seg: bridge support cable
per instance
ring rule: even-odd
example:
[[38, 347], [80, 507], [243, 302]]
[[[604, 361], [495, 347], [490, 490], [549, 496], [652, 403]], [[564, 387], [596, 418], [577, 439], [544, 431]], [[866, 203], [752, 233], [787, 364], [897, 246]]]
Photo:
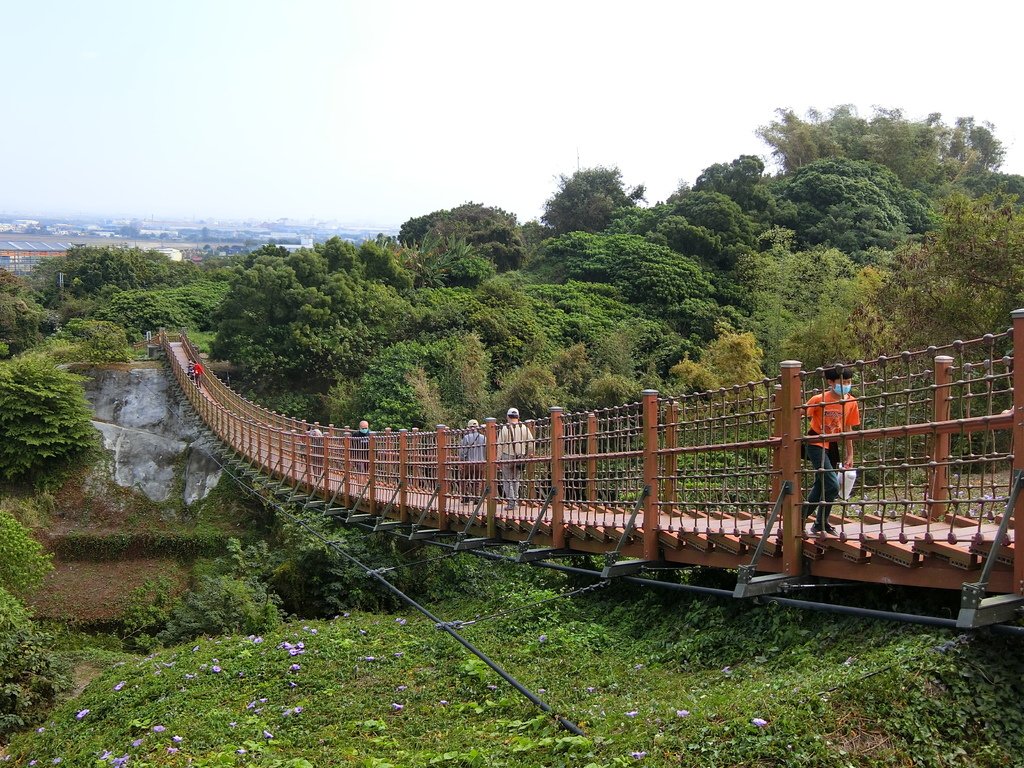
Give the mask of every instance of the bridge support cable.
[[[951, 630], [961, 629], [955, 619], [899, 612], [893, 612], [774, 596], [759, 596], [752, 601], [757, 605], [775, 604], [782, 607], [851, 616], [860, 618], [936, 627]], [[679, 591], [719, 598], [734, 598], [731, 590], [665, 581], [633, 576], [622, 576], [620, 581], [647, 587]], [[602, 579], [602, 572], [546, 561], [535, 561], [531, 565], [595, 579]], [[1024, 627], [1004, 624], [992, 624], [985, 627], [986, 631], [1018, 638], [1024, 640]], [[494, 552], [476, 551], [471, 554], [493, 560], [501, 560], [512, 563], [516, 561]]]
[[322, 535], [299, 516], [289, 511], [286, 505], [261, 495], [231, 471], [222, 463], [221, 468], [246, 492], [268, 503], [326, 546], [333, 550], [410, 607], [422, 614], [432, 622], [436, 628], [446, 633], [479, 659], [534, 705], [546, 713], [551, 715], [562, 728], [575, 735], [584, 736], [585, 734], [579, 726], [566, 718], [554, 712], [551, 706], [522, 684], [495, 661], [459, 633], [454, 626], [434, 614], [387, 580], [378, 570], [371, 569], [349, 553], [336, 542]]
[[601, 574], [601, 578], [610, 578], [639, 572], [646, 566], [656, 561], [644, 560], [638, 560], [620, 561], [622, 549], [632, 535], [636, 528], [636, 519], [644, 504], [645, 499], [651, 494], [651, 485], [645, 484], [633, 507], [632, 513], [613, 551], [605, 555], [605, 566]]
[[773, 531], [783, 505], [784, 497], [792, 493], [793, 487], [791, 481], [783, 481], [779, 495], [765, 524], [765, 528], [752, 556], [751, 562], [738, 568], [738, 580], [732, 596], [738, 598], [745, 598], [777, 592], [800, 580], [801, 578], [787, 574], [776, 574], [756, 576], [757, 565], [765, 549], [768, 539]]
[[1007, 532], [1018, 499], [1024, 487], [1024, 470], [1016, 470], [1014, 478], [1001, 521], [984, 564], [978, 581], [964, 584], [961, 591], [961, 608], [957, 621], [958, 628], [974, 628], [1013, 619], [1019, 617], [1024, 606], [1024, 596], [1017, 594], [1009, 594], [986, 597], [989, 580], [1000, 550], [1007, 538]]

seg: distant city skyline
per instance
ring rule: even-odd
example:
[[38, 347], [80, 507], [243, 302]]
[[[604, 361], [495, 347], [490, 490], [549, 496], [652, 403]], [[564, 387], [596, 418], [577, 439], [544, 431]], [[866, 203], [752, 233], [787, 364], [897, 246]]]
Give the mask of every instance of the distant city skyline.
[[522, 222], [539, 217], [560, 176], [581, 167], [618, 166], [627, 185], [646, 184], [648, 204], [662, 200], [709, 166], [747, 153], [767, 158], [768, 149], [754, 133], [783, 107], [804, 113], [850, 103], [868, 118], [874, 106], [901, 109], [910, 120], [938, 111], [949, 124], [961, 115], [992, 123], [1007, 151], [1004, 172], [1024, 174], [1024, 105], [1011, 95], [1024, 5], [999, 1], [969, 9], [947, 0], [924, 4], [865, 0], [855, 6], [796, 0], [767, 4], [736, 2], [713, 5], [652, 0], [629, 6], [604, 0], [481, 4], [455, 0], [426, 4], [340, 0], [182, 2], [161, 6], [124, 0], [56, 1], [6, 6], [0, 129], [0, 211], [30, 214], [245, 221], [288, 219], [344, 222], [348, 226], [396, 228], [410, 218], [472, 201], [514, 212]]

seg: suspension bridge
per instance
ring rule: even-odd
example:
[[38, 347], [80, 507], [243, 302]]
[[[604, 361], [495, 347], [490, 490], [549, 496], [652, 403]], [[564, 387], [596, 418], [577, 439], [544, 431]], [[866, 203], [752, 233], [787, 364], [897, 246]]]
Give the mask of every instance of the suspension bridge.
[[[499, 426], [494, 418], [485, 419], [483, 461], [458, 450], [467, 430], [440, 425], [435, 430], [385, 430], [367, 435], [283, 416], [248, 401], [209, 373], [197, 383], [187, 370], [201, 356], [186, 334], [160, 334], [159, 343], [183, 392], [212, 433], [275, 495], [337, 519], [416, 540], [443, 542], [455, 551], [482, 550], [495, 544], [514, 545], [518, 562], [550, 562], [569, 555], [603, 555], [602, 578], [627, 578], [651, 568], [701, 566], [736, 571], [735, 598], [778, 594], [809, 578], [960, 590], [959, 628], [971, 628], [1013, 620], [1024, 607], [1024, 555], [1016, 557], [1015, 539], [1024, 535], [1024, 451], [1013, 449], [1024, 444], [1024, 371], [1013, 368], [1013, 349], [1024, 349], [1024, 310], [1016, 310], [1008, 331], [851, 364], [862, 428], [829, 438], [854, 441], [858, 479], [852, 495], [834, 502], [828, 523], [835, 533], [812, 531], [801, 510], [802, 497], [819, 472], [800, 460], [807, 437], [807, 400], [825, 387], [824, 370], [804, 370], [798, 361], [783, 361], [779, 376], [708, 392], [674, 397], [644, 390], [640, 402], [575, 414], [551, 407], [548, 417], [527, 422], [531, 437], [527, 455], [504, 461], [498, 453]], [[522, 478], [516, 499], [502, 496], [502, 479], [513, 462]]]

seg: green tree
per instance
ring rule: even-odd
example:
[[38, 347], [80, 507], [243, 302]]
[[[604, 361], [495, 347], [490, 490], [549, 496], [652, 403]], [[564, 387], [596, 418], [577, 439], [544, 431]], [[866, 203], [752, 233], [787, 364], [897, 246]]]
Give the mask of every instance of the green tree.
[[793, 204], [792, 220], [782, 222], [795, 231], [800, 242], [806, 246], [823, 244], [835, 247], [863, 261], [869, 248], [890, 248], [906, 239], [909, 234], [923, 233], [932, 226], [932, 218], [929, 208], [901, 184], [894, 174], [883, 166], [869, 162], [836, 158], [820, 160], [806, 165], [781, 184], [780, 197]]
[[907, 247], [898, 252], [895, 265], [881, 294], [882, 308], [895, 322], [896, 332], [906, 345], [927, 344], [979, 336], [1005, 326], [1011, 311], [1024, 305], [1024, 265], [1020, 257], [1024, 244], [1024, 215], [1008, 202], [989, 197], [973, 201], [962, 195], [955, 195], [945, 202], [939, 228], [921, 244]]
[[624, 185], [621, 172], [618, 168], [597, 167], [579, 170], [571, 176], [560, 175], [556, 193], [546, 201], [542, 220], [556, 236], [572, 232], [600, 232], [608, 227], [617, 209], [632, 207], [645, 198], [645, 188], [642, 184], [629, 190]]
[[359, 274], [343, 271], [330, 271], [326, 254], [303, 249], [291, 254], [275, 249], [257, 256], [250, 267], [239, 265], [233, 272], [228, 293], [215, 316], [218, 332], [211, 349], [215, 356], [240, 363], [260, 380], [322, 391], [338, 376], [360, 373], [372, 353], [393, 340], [411, 312], [408, 305], [391, 286], [363, 279]]
[[[692, 190], [696, 192], [715, 192], [726, 196], [736, 203], [744, 212], [753, 216], [763, 223], [770, 222], [776, 213], [777, 203], [765, 172], [764, 162], [758, 157], [750, 155], [742, 155], [729, 163], [718, 163], [704, 169], [697, 179]], [[677, 191], [679, 197], [686, 196]], [[669, 203], [674, 200], [670, 196]]]
[[45, 312], [29, 294], [27, 283], [4, 270], [0, 270], [0, 343], [6, 346], [6, 352], [1, 357], [22, 352], [38, 344], [42, 337], [40, 330], [46, 318]]
[[[449, 243], [461, 242], [470, 247], [475, 255], [492, 265], [496, 271], [501, 272], [517, 269], [523, 264], [527, 253], [525, 243], [515, 215], [498, 208], [486, 206], [478, 203], [469, 202], [450, 210], [439, 210], [427, 215], [410, 219], [400, 227], [399, 240], [404, 244], [411, 247], [432, 238], [434, 242]], [[461, 282], [448, 284], [467, 284]]]

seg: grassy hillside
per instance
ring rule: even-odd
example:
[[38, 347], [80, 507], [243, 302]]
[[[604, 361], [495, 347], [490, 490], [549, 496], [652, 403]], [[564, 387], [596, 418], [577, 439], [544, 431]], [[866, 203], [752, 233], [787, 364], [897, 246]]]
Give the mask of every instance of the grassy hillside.
[[[1018, 766], [1024, 754], [1021, 641], [979, 634], [969, 637], [902, 626], [614, 586], [604, 590], [517, 611], [465, 627], [462, 632], [587, 735], [571, 736], [419, 614], [346, 613], [327, 621], [293, 621], [266, 636], [208, 638], [142, 657], [99, 655], [108, 667], [78, 695], [56, 708], [43, 726], [14, 737], [6, 757], [16, 765], [239, 766], [694, 766]], [[534, 572], [490, 564], [472, 587], [473, 595], [430, 606], [440, 617], [465, 620], [516, 606], [528, 606], [570, 587], [558, 574], [538, 580]]]

